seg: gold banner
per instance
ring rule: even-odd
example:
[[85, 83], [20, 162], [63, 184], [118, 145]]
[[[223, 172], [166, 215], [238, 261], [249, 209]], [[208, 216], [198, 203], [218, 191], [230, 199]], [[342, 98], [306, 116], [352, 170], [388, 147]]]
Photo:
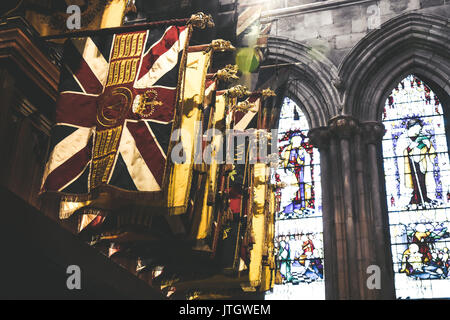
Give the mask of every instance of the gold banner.
[[183, 102], [182, 107], [181, 126], [180, 124], [181, 134], [180, 139], [186, 159], [186, 163], [174, 163], [171, 173], [171, 177], [168, 189], [168, 203], [169, 213], [177, 215], [182, 214], [186, 212], [191, 184], [194, 161], [195, 144], [199, 128], [195, 127], [201, 119], [201, 112], [205, 96], [205, 83], [207, 71], [209, 67], [211, 59], [211, 52], [206, 51], [192, 52], [188, 53], [186, 68], [186, 74], [183, 80], [182, 85], [183, 91], [182, 96]]

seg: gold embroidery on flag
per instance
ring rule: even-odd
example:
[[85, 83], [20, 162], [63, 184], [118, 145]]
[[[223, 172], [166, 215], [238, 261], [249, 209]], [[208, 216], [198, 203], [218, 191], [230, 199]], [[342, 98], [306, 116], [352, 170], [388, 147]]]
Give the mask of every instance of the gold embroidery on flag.
[[115, 67], [116, 62], [112, 62], [110, 65], [109, 73], [108, 78], [107, 86], [108, 86], [112, 85], [113, 81], [113, 77], [114, 73], [111, 71], [114, 70], [114, 65]]
[[121, 36], [119, 35], [118, 34], [115, 38], [114, 48], [112, 58], [110, 59], [117, 59], [118, 55], [120, 40]]
[[139, 36], [139, 34], [133, 34], [131, 49], [130, 54], [131, 57], [136, 55], [137, 40]]
[[[90, 181], [90, 189], [94, 188], [102, 184], [107, 183], [114, 163], [122, 130], [124, 116], [129, 109], [131, 105], [133, 95], [129, 88], [123, 87], [116, 87], [112, 91], [108, 91], [99, 98], [97, 113], [97, 121], [104, 129], [97, 131], [94, 143]], [[146, 32], [141, 32], [130, 34], [123, 34], [115, 37], [112, 56], [109, 66], [107, 86], [114, 86], [134, 81], [137, 73], [137, 69], [144, 43]]]
[[120, 70], [119, 79], [117, 84], [121, 84], [124, 83], [125, 67], [126, 61], [128, 60], [122, 60], [120, 63]]
[[127, 59], [126, 62], [125, 71], [124, 82], [126, 83], [130, 82], [129, 78], [130, 80], [131, 64], [133, 59]]
[[116, 37], [114, 46], [113, 55], [110, 62], [108, 81], [105, 87], [118, 85], [135, 81], [138, 62], [139, 62], [143, 47], [146, 32], [124, 35], [120, 35]]
[[123, 87], [117, 87], [110, 92], [106, 94], [101, 95], [98, 100], [97, 117], [97, 122], [101, 125], [106, 128], [114, 127], [120, 124], [124, 118], [130, 107], [133, 99], [133, 95], [129, 88]]
[[127, 35], [122, 35], [120, 41], [120, 49], [119, 53], [118, 58], [122, 58], [124, 53], [125, 48], [126, 36]]
[[162, 102], [157, 100], [158, 96], [157, 91], [153, 89], [149, 90], [147, 90], [143, 95], [139, 96], [138, 95], [139, 101], [135, 109], [134, 105], [133, 108], [133, 112], [140, 115], [141, 117], [146, 118], [150, 116], [154, 113], [155, 109], [155, 107], [160, 106], [164, 105], [163, 104]]
[[130, 69], [131, 71], [129, 77], [127, 78], [127, 82], [133, 82], [135, 80], [136, 74], [137, 66], [140, 60], [139, 58], [135, 58], [130, 60], [130, 64], [131, 68]]
[[114, 66], [113, 73], [114, 73], [114, 77], [112, 85], [116, 85], [118, 81], [120, 65], [120, 62], [116, 62]]
[[128, 57], [130, 56], [131, 46], [132, 34], [128, 34], [126, 38], [126, 47], [124, 57]]
[[136, 54], [136, 55], [140, 56], [142, 52], [143, 46], [143, 42], [145, 34], [146, 33], [142, 33], [139, 35], [138, 48]]
[[92, 171], [90, 181], [90, 185], [91, 189], [97, 187], [103, 183], [107, 183], [113, 163], [114, 163], [117, 150], [122, 130], [122, 125], [114, 128], [100, 131], [97, 131], [93, 150]]

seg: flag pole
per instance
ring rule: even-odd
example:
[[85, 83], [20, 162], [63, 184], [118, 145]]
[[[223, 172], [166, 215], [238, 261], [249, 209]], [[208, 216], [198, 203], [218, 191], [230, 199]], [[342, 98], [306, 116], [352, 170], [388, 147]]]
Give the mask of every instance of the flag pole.
[[149, 22], [123, 26], [100, 29], [94, 30], [82, 30], [59, 34], [54, 35], [42, 36], [40, 39], [45, 41], [50, 40], [79, 37], [87, 37], [96, 35], [113, 34], [136, 31], [140, 31], [148, 29], [152, 27], [168, 25], [185, 25], [189, 24], [196, 28], [202, 29], [214, 27], [214, 23], [211, 16], [200, 12], [192, 15], [190, 18], [177, 19]]
[[182, 19], [174, 19], [161, 21], [141, 23], [137, 24], [121, 26], [117, 27], [106, 28], [94, 30], [82, 30], [53, 35], [43, 36], [40, 38], [43, 40], [51, 40], [68, 38], [83, 37], [87, 37], [96, 35], [113, 34], [121, 33], [125, 32], [140, 31], [145, 30], [151, 27], [161, 26], [166, 25], [184, 25], [191, 19], [187, 18]]

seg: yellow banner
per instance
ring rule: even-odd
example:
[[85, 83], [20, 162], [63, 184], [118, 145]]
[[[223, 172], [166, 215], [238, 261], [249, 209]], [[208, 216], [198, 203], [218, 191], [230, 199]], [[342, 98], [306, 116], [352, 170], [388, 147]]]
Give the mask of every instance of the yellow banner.
[[186, 163], [175, 163], [172, 169], [171, 178], [168, 189], [168, 201], [169, 213], [177, 215], [182, 214], [186, 212], [191, 184], [194, 159], [194, 147], [199, 128], [195, 126], [201, 119], [201, 111], [205, 94], [205, 83], [207, 71], [209, 67], [211, 59], [211, 50], [195, 52], [189, 52], [187, 57], [186, 74], [182, 86], [183, 90], [183, 106], [181, 124], [181, 134], [180, 139], [186, 159]]
[[258, 163], [253, 166], [254, 170], [253, 203], [253, 215], [252, 222], [254, 238], [255, 242], [251, 251], [251, 257], [249, 271], [249, 281], [251, 286], [255, 287], [261, 285], [262, 263], [262, 258], [266, 236], [266, 218], [264, 214], [264, 205], [266, 197], [267, 165], [263, 163]]
[[[192, 232], [195, 239], [204, 239], [210, 234], [214, 207], [213, 205], [208, 205], [208, 196], [213, 198], [216, 194], [217, 180], [219, 164], [214, 160], [220, 147], [223, 142], [220, 136], [214, 136], [210, 144], [210, 148], [216, 150], [211, 153], [211, 163], [208, 167], [206, 175], [206, 183], [205, 187], [202, 191], [204, 194], [202, 203], [200, 208], [198, 208], [196, 214], [201, 214], [199, 224], [194, 226]], [[217, 95], [216, 98], [215, 108], [212, 123], [212, 127], [222, 132], [224, 128], [226, 100], [225, 95]]]

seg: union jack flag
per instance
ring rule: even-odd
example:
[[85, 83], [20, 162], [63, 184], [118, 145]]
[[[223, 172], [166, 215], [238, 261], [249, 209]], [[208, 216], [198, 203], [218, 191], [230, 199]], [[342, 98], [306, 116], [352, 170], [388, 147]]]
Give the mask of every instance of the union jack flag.
[[147, 192], [161, 192], [167, 182], [165, 177], [170, 138], [177, 110], [179, 81], [184, 68], [184, 53], [190, 37], [190, 28], [186, 26], [159, 26], [148, 30], [130, 32], [105, 36], [95, 36], [72, 39], [66, 42], [59, 86], [60, 95], [57, 101], [56, 114], [56, 122], [52, 130], [50, 151], [42, 182], [41, 192], [55, 192], [76, 196], [89, 195], [92, 191], [102, 189]]

